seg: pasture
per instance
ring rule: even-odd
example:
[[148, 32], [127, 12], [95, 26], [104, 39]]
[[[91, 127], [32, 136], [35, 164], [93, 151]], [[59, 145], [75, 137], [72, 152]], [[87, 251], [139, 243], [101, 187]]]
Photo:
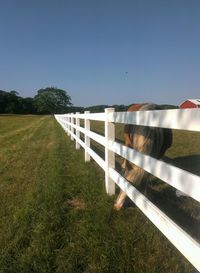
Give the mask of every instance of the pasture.
[[[0, 116], [0, 258], [0, 273], [30, 272], [103, 273], [109, 272], [150, 273], [193, 273], [197, 272], [190, 264], [166, 239], [137, 208], [128, 203], [124, 210], [117, 212], [112, 209], [115, 197], [107, 196], [104, 189], [104, 172], [93, 162], [84, 163], [84, 154], [82, 150], [75, 151], [74, 144], [52, 116]], [[177, 198], [173, 189], [152, 176], [146, 190], [146, 195], [197, 240], [200, 241], [200, 207], [198, 203], [189, 198]], [[200, 161], [200, 142], [199, 133], [178, 131], [174, 131], [174, 144], [168, 151], [164, 160], [173, 164], [200, 175], [199, 169]], [[92, 122], [92, 130], [103, 133], [103, 122]], [[119, 125], [116, 130], [116, 136], [118, 140], [123, 141], [123, 127]], [[95, 150], [103, 157], [103, 146], [91, 142]], [[117, 168], [120, 169], [121, 158], [117, 157]]]

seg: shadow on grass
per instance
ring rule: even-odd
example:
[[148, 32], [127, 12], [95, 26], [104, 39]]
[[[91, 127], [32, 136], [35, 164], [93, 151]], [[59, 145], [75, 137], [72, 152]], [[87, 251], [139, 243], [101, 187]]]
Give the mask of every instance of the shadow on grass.
[[95, 153], [97, 153], [104, 161], [105, 159], [105, 154], [104, 149], [98, 147], [92, 143], [91, 142], [90, 147]]
[[191, 155], [189, 156], [177, 157], [173, 159], [167, 158], [169, 157], [164, 158], [164, 161], [177, 167], [182, 168], [182, 169], [190, 172], [197, 175], [200, 175], [200, 167], [199, 169], [200, 163], [200, 155]]
[[[99, 147], [98, 147], [92, 143], [91, 144], [90, 146], [92, 150], [96, 153], [104, 160], [105, 160], [105, 154], [104, 149], [103, 149]], [[115, 163], [115, 168], [120, 174], [123, 170], [120, 163], [116, 160]]]
[[[135, 187], [140, 191], [152, 202], [157, 206], [176, 223], [181, 227], [189, 234], [194, 238], [200, 241], [200, 206], [198, 202], [189, 197], [176, 197], [176, 189], [167, 184], [156, 177], [151, 176], [148, 180], [142, 181], [140, 185]], [[167, 157], [162, 158], [165, 162], [197, 175], [200, 175], [200, 155], [189, 155], [191, 156], [177, 157], [172, 159]], [[91, 143], [91, 147], [101, 158], [105, 160], [105, 155], [104, 150], [101, 146], [97, 147]], [[125, 209], [130, 208], [134, 208], [135, 204], [127, 197], [124, 206]], [[116, 159], [116, 170], [123, 176], [123, 170], [120, 163]], [[120, 191], [117, 187], [116, 195]], [[117, 141], [122, 142], [119, 138]]]
[[[155, 177], [150, 177], [148, 181], [143, 181], [137, 188], [152, 202], [157, 206], [176, 223], [181, 227], [189, 234], [194, 238], [200, 242], [200, 228], [199, 230], [200, 222], [200, 204], [196, 201], [189, 197], [181, 196], [183, 197], [176, 197], [176, 189], [168, 185], [162, 181]], [[173, 159], [165, 158], [164, 157], [164, 161], [195, 174], [200, 176], [200, 169], [199, 171], [200, 161], [200, 155], [190, 155], [192, 156], [178, 157]], [[130, 199], [125, 202], [125, 208], [135, 206]]]

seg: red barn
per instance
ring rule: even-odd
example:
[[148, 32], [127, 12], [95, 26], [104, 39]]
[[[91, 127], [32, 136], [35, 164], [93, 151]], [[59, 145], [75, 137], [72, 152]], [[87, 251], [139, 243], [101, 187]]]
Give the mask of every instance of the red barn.
[[187, 99], [186, 101], [180, 104], [179, 108], [200, 108], [200, 99]]

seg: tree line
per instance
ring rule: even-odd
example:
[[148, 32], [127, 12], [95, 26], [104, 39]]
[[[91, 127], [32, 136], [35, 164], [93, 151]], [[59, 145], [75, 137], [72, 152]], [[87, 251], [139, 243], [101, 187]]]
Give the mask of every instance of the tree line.
[[70, 112], [72, 107], [71, 98], [65, 90], [60, 89], [53, 87], [48, 87], [43, 89], [38, 90], [36, 95], [32, 98], [33, 97], [28, 97], [24, 98], [20, 96], [18, 92], [13, 90], [9, 92], [4, 91], [0, 89], [0, 113], [3, 114], [46, 114], [63, 113]]
[[[73, 113], [78, 112], [82, 113], [85, 111], [89, 111], [93, 113], [103, 112], [105, 108], [114, 107], [116, 112], [127, 111], [130, 105], [97, 105], [89, 107], [81, 107], [73, 106], [72, 101], [71, 103], [71, 98], [68, 93], [64, 90], [53, 87], [48, 87], [43, 89], [38, 90], [36, 95], [32, 98], [33, 97], [28, 97], [24, 98], [20, 96], [18, 92], [13, 90], [9, 92], [0, 90], [0, 114], [38, 114]], [[178, 108], [177, 106], [165, 104], [166, 105], [161, 105], [161, 109], [169, 109]]]

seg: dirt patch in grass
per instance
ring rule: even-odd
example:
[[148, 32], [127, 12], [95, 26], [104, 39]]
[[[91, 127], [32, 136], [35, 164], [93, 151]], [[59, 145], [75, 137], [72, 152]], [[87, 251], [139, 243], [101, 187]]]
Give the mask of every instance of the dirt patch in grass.
[[50, 142], [46, 144], [48, 145], [46, 146], [47, 150], [51, 149], [55, 142], [53, 141]]
[[86, 208], [86, 203], [82, 200], [77, 199], [74, 199], [66, 201], [66, 204], [70, 206], [72, 208], [78, 210], [85, 210]]

